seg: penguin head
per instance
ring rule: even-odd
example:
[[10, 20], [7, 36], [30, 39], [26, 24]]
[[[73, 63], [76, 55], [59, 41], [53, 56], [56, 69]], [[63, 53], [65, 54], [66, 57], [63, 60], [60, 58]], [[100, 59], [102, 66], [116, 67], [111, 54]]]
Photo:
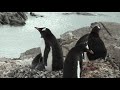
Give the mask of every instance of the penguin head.
[[86, 43], [82, 43], [78, 45], [75, 46], [78, 47], [78, 51], [79, 49], [83, 51], [81, 52], [88, 52], [92, 54], [93, 54], [95, 53], [91, 50], [90, 49], [88, 45], [88, 42], [84, 42]]
[[102, 26], [98, 23], [100, 22], [93, 22], [95, 23], [91, 23], [90, 28], [92, 28], [92, 29], [96, 26], [100, 26], [98, 27]]
[[88, 52], [92, 54], [94, 54], [94, 52], [93, 51], [89, 49], [88, 42], [85, 42], [84, 45], [83, 50], [84, 52]]
[[100, 24], [98, 22], [94, 22], [93, 24], [92, 22], [90, 28], [92, 29], [92, 33], [93, 32], [99, 33], [99, 32], [101, 29]]
[[99, 33], [100, 29], [101, 30], [100, 26], [96, 26], [92, 28], [92, 32], [97, 33]]
[[41, 38], [44, 38], [50, 35], [51, 35], [51, 31], [49, 29], [45, 27], [41, 28], [35, 27], [40, 33], [41, 34]]

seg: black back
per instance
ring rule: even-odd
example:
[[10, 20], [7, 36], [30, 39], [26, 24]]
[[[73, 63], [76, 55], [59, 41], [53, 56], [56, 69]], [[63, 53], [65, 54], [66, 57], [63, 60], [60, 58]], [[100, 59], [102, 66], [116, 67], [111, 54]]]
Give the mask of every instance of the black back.
[[91, 60], [95, 60], [101, 58], [105, 59], [105, 58], [107, 54], [107, 50], [105, 46], [103, 41], [100, 39], [99, 34], [100, 29], [96, 26], [92, 29], [92, 30], [90, 34], [87, 34], [81, 37], [76, 44], [77, 45], [81, 44], [82, 43], [88, 42], [89, 49], [90, 49], [95, 53], [93, 54], [92, 54], [88, 52], [87, 53], [88, 59]]
[[80, 38], [77, 42], [75, 46], [78, 46], [79, 44], [83, 44], [87, 42], [88, 42], [88, 40], [89, 34], [86, 34]]
[[89, 36], [88, 39], [88, 45], [90, 49], [95, 53], [93, 54], [88, 53], [90, 52], [87, 53], [89, 60], [94, 60], [100, 58], [105, 59], [106, 55], [107, 55], [107, 51], [103, 41], [100, 39], [99, 34], [99, 30], [101, 30], [96, 27], [95, 26], [92, 30], [92, 31]]

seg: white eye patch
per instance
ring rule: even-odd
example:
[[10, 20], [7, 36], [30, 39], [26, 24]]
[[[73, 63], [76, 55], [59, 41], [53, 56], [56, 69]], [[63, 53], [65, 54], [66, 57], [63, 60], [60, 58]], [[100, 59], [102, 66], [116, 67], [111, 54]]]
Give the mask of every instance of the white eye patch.
[[86, 46], [87, 49], [89, 49], [88, 44]]
[[46, 29], [45, 26], [42, 30], [43, 31], [47, 30]]
[[89, 49], [88, 42], [85, 42], [86, 46], [86, 47], [84, 48]]
[[101, 29], [100, 26], [96, 26], [100, 29]]

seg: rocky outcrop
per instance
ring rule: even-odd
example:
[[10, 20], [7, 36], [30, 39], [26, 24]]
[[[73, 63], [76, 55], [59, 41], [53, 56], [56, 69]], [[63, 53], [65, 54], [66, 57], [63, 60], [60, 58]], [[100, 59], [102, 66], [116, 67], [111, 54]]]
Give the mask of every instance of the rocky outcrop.
[[22, 26], [26, 24], [25, 22], [27, 19], [26, 13], [24, 12], [0, 12], [0, 23], [1, 25], [5, 25], [18, 26]]
[[[119, 23], [109, 22], [103, 22], [103, 23], [105, 26], [109, 31], [112, 35], [112, 37], [107, 33], [105, 29], [104, 29], [101, 25], [102, 29], [100, 32], [100, 36], [101, 38], [104, 42], [107, 49], [108, 53], [107, 61], [105, 61], [101, 62], [101, 60], [97, 60], [92, 62], [89, 62], [88, 66], [87, 64], [86, 66], [84, 61], [85, 68], [84, 68], [83, 72], [84, 70], [82, 77], [85, 78], [115, 78], [120, 77], [120, 36], [119, 38], [120, 34], [120, 25]], [[90, 33], [91, 29], [90, 31], [89, 27], [84, 27], [82, 28], [81, 28], [77, 30], [72, 31], [64, 33], [65, 34], [61, 35], [61, 40], [60, 44], [62, 45], [64, 57], [66, 57], [67, 54], [72, 47], [74, 47], [74, 46], [79, 39], [79, 38], [88, 33]], [[90, 69], [91, 68], [97, 68], [94, 70], [90, 70]], [[86, 69], [85, 69], [86, 67], [89, 68], [89, 69]]]
[[94, 16], [96, 15], [91, 13], [85, 12], [69, 12], [67, 13], [61, 13], [64, 15], [70, 15], [74, 14], [79, 15], [90, 16]]
[[40, 47], [36, 47], [38, 48], [33, 48], [29, 50], [25, 51], [27, 52], [21, 53], [20, 58], [22, 60], [26, 59], [33, 58], [39, 54], [40, 52], [41, 54], [41, 50]]
[[38, 15], [32, 12], [30, 12], [30, 15], [37, 18], [40, 17], [45, 17], [42, 15]]

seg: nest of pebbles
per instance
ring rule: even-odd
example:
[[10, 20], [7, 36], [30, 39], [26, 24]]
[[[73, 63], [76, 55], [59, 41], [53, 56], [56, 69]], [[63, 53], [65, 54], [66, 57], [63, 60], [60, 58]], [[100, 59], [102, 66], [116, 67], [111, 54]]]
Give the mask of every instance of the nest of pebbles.
[[36, 69], [31, 69], [30, 66], [24, 66], [26, 67], [21, 67], [14, 69], [16, 70], [11, 70], [9, 74], [8, 72], [8, 77], [13, 78], [62, 78], [63, 74], [62, 70], [58, 71], [45, 71], [47, 70], [40, 71]]
[[[110, 63], [109, 61], [105, 62], [106, 61], [101, 61], [97, 60], [99, 61], [85, 62], [83, 64], [83, 71], [81, 79], [82, 78], [120, 78], [120, 72], [119, 70], [114, 68]], [[40, 71], [36, 69], [31, 69], [30, 66], [20, 66], [14, 69], [15, 70], [10, 70], [5, 77], [10, 78], [62, 78], [63, 76], [63, 70], [57, 71], [45, 71], [47, 70]]]

